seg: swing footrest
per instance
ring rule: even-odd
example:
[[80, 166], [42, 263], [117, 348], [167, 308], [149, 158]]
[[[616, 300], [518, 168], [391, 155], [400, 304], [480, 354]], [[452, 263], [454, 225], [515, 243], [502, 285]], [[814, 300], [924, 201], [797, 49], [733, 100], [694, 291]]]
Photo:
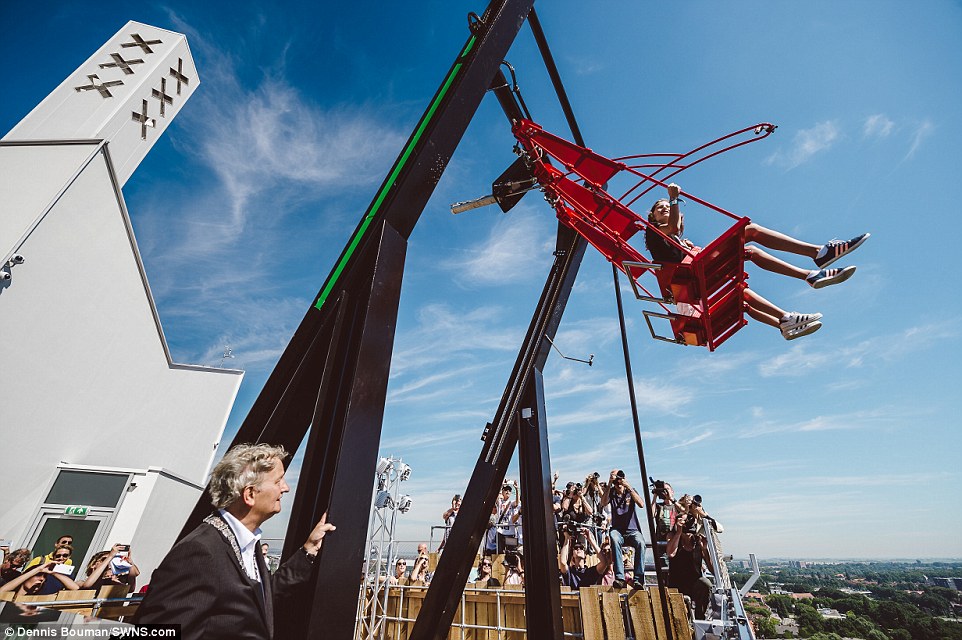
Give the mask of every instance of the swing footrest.
[[[695, 316], [673, 313], [661, 313], [644, 309], [643, 314], [652, 337], [658, 340], [684, 345], [701, 346], [706, 344], [706, 338], [704, 326], [699, 317]], [[652, 317], [669, 321], [674, 338], [657, 334], [652, 322]]]

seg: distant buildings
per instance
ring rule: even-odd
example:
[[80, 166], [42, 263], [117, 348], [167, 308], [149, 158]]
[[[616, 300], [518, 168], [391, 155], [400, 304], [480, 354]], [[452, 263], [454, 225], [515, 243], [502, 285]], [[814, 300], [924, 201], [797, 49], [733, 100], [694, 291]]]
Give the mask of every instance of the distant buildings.
[[958, 591], [962, 591], [962, 578], [958, 577], [953, 577], [949, 578], [943, 577], [927, 577], [928, 582], [936, 586], [952, 589]]

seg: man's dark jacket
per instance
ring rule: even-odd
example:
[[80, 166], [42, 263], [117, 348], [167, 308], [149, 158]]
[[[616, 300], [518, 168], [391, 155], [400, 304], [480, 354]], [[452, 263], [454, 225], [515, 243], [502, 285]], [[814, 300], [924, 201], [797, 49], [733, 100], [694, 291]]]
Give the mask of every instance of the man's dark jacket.
[[212, 516], [173, 547], [151, 577], [147, 594], [135, 618], [136, 623], [176, 623], [181, 625], [183, 640], [270, 640], [273, 636], [273, 606], [290, 596], [292, 590], [309, 579], [313, 563], [301, 548], [277, 569], [272, 578], [260, 552], [260, 544], [255, 545], [259, 574], [264, 580], [263, 587], [248, 577], [240, 562], [240, 554], [232, 533], [220, 517]]

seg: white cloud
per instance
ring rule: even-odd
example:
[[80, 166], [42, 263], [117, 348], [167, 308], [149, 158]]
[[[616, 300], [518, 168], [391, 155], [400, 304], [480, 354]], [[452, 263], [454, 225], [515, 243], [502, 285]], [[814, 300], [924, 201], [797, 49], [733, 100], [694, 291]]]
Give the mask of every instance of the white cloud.
[[689, 438], [667, 448], [669, 449], [673, 449], [686, 447], [710, 438], [715, 433], [711, 430], [707, 430], [697, 435]]
[[549, 263], [554, 244], [554, 232], [550, 230], [550, 216], [518, 206], [507, 216], [500, 219], [491, 230], [487, 239], [477, 248], [468, 250], [445, 262], [443, 266], [454, 271], [455, 276], [462, 285], [469, 287], [480, 285], [502, 285], [543, 277], [545, 270], [544, 265]]
[[[384, 109], [321, 108], [307, 100], [283, 75], [283, 52], [276, 69], [252, 81], [244, 79], [243, 53], [225, 50], [172, 15], [180, 30], [187, 33], [200, 69], [201, 84], [168, 134], [172, 143], [189, 161], [180, 184], [165, 183], [163, 191], [142, 191], [131, 212], [153, 292], [164, 323], [170, 321], [171, 348], [177, 361], [219, 364], [225, 343], [230, 343], [236, 357], [224, 365], [252, 370], [269, 368], [283, 350], [293, 328], [310, 306], [308, 296], [316, 292], [318, 273], [304, 274], [304, 263], [332, 250], [324, 245], [329, 234], [341, 237], [361, 214], [363, 205], [346, 204], [360, 183], [370, 194], [403, 143], [403, 136], [390, 125]], [[175, 335], [193, 335], [194, 343], [179, 345]], [[292, 218], [297, 217], [298, 234], [290, 234]]]
[[455, 354], [473, 357], [476, 363], [480, 358], [515, 353], [525, 328], [520, 325], [506, 327], [502, 326], [509, 313], [497, 306], [482, 306], [471, 309], [456, 308], [444, 303], [429, 303], [418, 311], [418, 327], [409, 331], [399, 332], [392, 362], [392, 379], [401, 377], [409, 372], [430, 370], [439, 363], [449, 362]]
[[[630, 420], [630, 408], [626, 381], [618, 376], [600, 381], [577, 381], [567, 384], [568, 378], [563, 376], [558, 382], [545, 389], [547, 400], [555, 409], [549, 419], [551, 427], [579, 426]], [[636, 398], [640, 413], [654, 413], [662, 415], [683, 415], [695, 392], [683, 387], [653, 379], [634, 378]]]
[[918, 125], [913, 133], [910, 148], [905, 157], [905, 159], [911, 159], [915, 154], [922, 144], [935, 130], [935, 126], [932, 122], [925, 120]]
[[894, 129], [895, 123], [889, 119], [883, 114], [875, 114], [867, 118], [863, 125], [863, 137], [870, 138], [887, 138]]
[[819, 415], [810, 418], [798, 420], [758, 419], [749, 426], [737, 432], [736, 438], [753, 438], [767, 435], [785, 433], [808, 433], [828, 431], [877, 428], [881, 425], [894, 422], [895, 418], [890, 411], [874, 410], [831, 415]]
[[865, 357], [873, 353], [873, 341], [866, 340], [843, 348], [833, 348], [829, 350], [818, 351], [804, 345], [794, 345], [787, 351], [770, 359], [764, 360], [758, 365], [759, 374], [763, 377], [804, 377], [828, 367], [836, 369], [858, 367], [863, 365]]
[[784, 167], [790, 170], [808, 161], [818, 153], [827, 150], [836, 142], [840, 135], [840, 129], [834, 121], [827, 121], [815, 124], [811, 129], [800, 130], [795, 134], [791, 148], [786, 151], [779, 149], [766, 159], [766, 163]]
[[781, 354], [760, 362], [757, 369], [762, 377], [805, 377], [824, 368], [861, 368], [878, 361], [897, 361], [909, 353], [916, 353], [948, 339], [955, 339], [960, 333], [954, 323], [942, 322], [912, 326], [898, 333], [874, 336], [841, 348], [833, 347], [828, 350], [820, 351], [809, 344], [797, 344]]

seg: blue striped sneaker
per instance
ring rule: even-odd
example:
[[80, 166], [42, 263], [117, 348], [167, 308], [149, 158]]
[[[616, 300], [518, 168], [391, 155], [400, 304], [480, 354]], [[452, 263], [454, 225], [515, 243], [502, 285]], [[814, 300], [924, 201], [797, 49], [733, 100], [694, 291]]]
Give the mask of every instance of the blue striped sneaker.
[[836, 261], [843, 256], [859, 247], [864, 241], [870, 237], [870, 233], [865, 233], [848, 241], [841, 241], [837, 239], [833, 239], [821, 247], [817, 255], [814, 259], [815, 264], [819, 269], [823, 269]]
[[843, 268], [822, 269], [806, 277], [806, 280], [813, 288], [818, 289], [843, 282], [851, 277], [857, 269], [854, 265]]

